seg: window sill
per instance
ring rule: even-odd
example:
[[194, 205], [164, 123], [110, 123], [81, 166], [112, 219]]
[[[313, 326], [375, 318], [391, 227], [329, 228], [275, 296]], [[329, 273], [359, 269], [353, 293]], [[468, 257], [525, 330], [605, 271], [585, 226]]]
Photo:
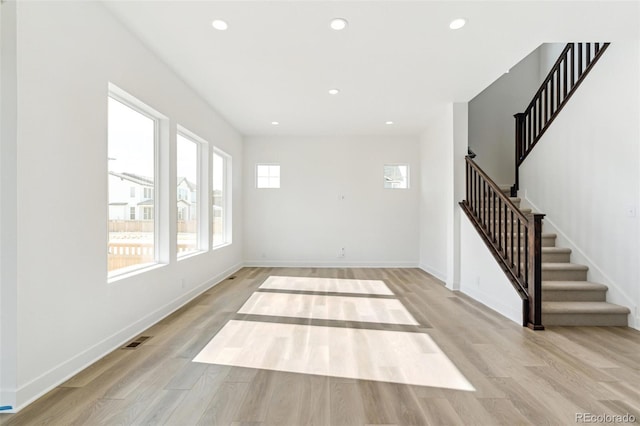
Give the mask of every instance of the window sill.
[[125, 268], [115, 271], [115, 273], [108, 275], [107, 279], [107, 283], [109, 284], [124, 280], [150, 271], [162, 268], [166, 266], [166, 264], [158, 263], [149, 264], [137, 265]]
[[196, 251], [189, 252], [179, 256], [177, 256], [177, 261], [179, 262], [183, 260], [195, 257], [203, 254], [206, 253], [206, 250], [194, 250]]
[[212, 250], [216, 251], [214, 250], [220, 249], [229, 246], [233, 245], [232, 244], [232, 242], [223, 242], [225, 243], [221, 243], [214, 246], [212, 246]]

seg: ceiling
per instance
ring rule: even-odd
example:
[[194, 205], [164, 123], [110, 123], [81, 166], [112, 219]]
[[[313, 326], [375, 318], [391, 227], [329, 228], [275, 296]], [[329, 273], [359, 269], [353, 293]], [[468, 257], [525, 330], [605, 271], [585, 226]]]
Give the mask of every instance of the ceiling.
[[[636, 1], [567, 1], [365, 1], [165, 1], [112, 1], [104, 3], [120, 20], [238, 130], [244, 135], [323, 135], [420, 134], [428, 125], [433, 113], [448, 102], [467, 102], [543, 42], [588, 41], [614, 41], [639, 37], [640, 3]], [[336, 17], [346, 18], [350, 25], [343, 31], [330, 30], [329, 21]], [[467, 25], [458, 31], [449, 29], [449, 22], [458, 17], [467, 18]], [[211, 24], [214, 19], [224, 19], [230, 27], [225, 31], [214, 30]], [[328, 95], [328, 89], [339, 88], [339, 95]]]

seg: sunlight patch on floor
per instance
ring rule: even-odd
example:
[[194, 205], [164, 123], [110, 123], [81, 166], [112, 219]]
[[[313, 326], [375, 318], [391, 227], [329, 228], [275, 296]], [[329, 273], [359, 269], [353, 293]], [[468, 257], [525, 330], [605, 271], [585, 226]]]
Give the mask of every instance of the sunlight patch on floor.
[[427, 334], [419, 333], [275, 323], [230, 320], [195, 358], [195, 362], [337, 377], [380, 381], [470, 391], [475, 391], [473, 387], [431, 338]]
[[332, 278], [300, 277], [271, 276], [259, 287], [263, 289], [290, 290], [297, 291], [316, 291], [321, 292], [344, 293], [379, 295], [394, 295], [382, 280], [377, 280], [344, 279]]
[[354, 297], [281, 293], [263, 292], [255, 292], [247, 301], [238, 312], [244, 314], [334, 320], [368, 322], [411, 325], [420, 325], [398, 299]]

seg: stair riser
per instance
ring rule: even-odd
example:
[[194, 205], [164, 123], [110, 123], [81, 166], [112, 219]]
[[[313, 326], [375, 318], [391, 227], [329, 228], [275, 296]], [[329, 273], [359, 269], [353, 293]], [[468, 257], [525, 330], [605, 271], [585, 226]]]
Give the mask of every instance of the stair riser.
[[602, 302], [606, 301], [606, 290], [578, 290], [574, 291], [560, 290], [543, 290], [542, 295], [542, 301], [571, 302], [571, 301], [580, 302]]
[[543, 251], [542, 256], [542, 262], [547, 263], [569, 263], [570, 261], [570, 252], [568, 253], [544, 253]]
[[[556, 237], [554, 236], [543, 236], [541, 240], [541, 247], [555, 247], [555, 243]], [[510, 242], [510, 238], [508, 235], [507, 247], [510, 249], [511, 245]], [[524, 235], [521, 234], [521, 242], [524, 242]], [[517, 245], [517, 235], [514, 236], [514, 241]]]
[[[483, 213], [490, 213], [493, 217], [494, 212], [497, 217], [499, 213], [501, 215], [499, 216], [504, 216], [505, 212], [504, 207], [502, 210], [495, 208], [488, 208], [482, 207], [476, 210]], [[529, 209], [524, 209], [520, 210], [521, 213], [526, 215], [526, 214], [531, 212], [531, 210]], [[508, 210], [506, 213], [509, 217], [511, 213]], [[515, 215], [517, 213], [514, 213], [514, 217]], [[474, 210], [472, 209], [472, 211], [476, 211]]]
[[[570, 252], [544, 252], [543, 250], [541, 263], [570, 263]], [[523, 257], [525, 252], [523, 248], [521, 251]], [[517, 257], [517, 252], [515, 254]], [[510, 248], [510, 244], [508, 247]]]
[[555, 247], [556, 237], [554, 236], [550, 236], [546, 237], [544, 236], [542, 237], [541, 246], [544, 247]]
[[565, 314], [559, 313], [557, 314], [543, 314], [542, 319], [542, 323], [546, 326], [627, 326], [628, 324], [627, 314]]
[[542, 280], [547, 281], [587, 281], [587, 270], [548, 270], [542, 269]]
[[[520, 205], [521, 201], [521, 199], [509, 197], [511, 202], [515, 205], [518, 206]], [[486, 203], [486, 198], [481, 198], [478, 204], [482, 205]], [[490, 205], [493, 205], [494, 203], [493, 199], [492, 199], [488, 201]], [[495, 203], [498, 204], [500, 203], [497, 196], [496, 195]]]

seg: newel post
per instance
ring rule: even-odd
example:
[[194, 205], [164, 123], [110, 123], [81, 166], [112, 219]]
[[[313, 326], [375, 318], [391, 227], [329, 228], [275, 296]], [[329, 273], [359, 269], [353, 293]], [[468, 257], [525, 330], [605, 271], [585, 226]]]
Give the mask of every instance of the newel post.
[[537, 213], [530, 213], [526, 215], [528, 220], [528, 260], [528, 275], [527, 279], [529, 298], [529, 317], [527, 326], [534, 330], [543, 330], [542, 319], [542, 276], [541, 265], [542, 253], [541, 249], [542, 243], [542, 220], [545, 215]]
[[521, 157], [522, 157], [524, 141], [524, 129], [525, 113], [518, 113], [514, 115], [515, 121], [515, 182], [511, 189], [511, 196], [516, 198], [519, 187], [519, 172], [518, 170]]

